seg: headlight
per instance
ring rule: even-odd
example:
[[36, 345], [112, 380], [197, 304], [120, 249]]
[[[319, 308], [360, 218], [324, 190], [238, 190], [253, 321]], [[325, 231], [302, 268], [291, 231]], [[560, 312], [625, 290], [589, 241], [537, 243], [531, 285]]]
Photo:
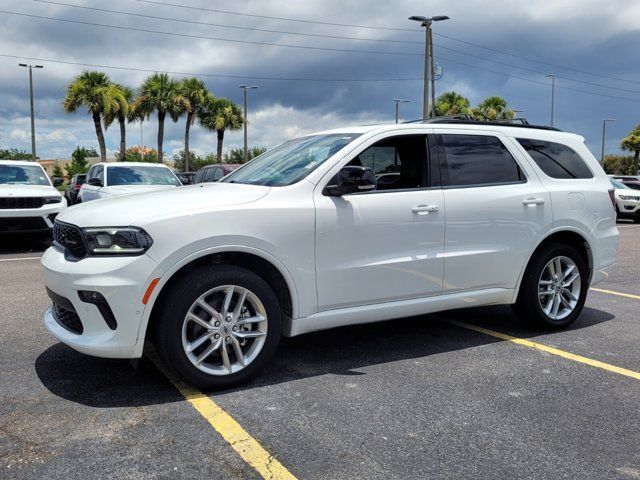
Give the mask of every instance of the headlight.
[[51, 196], [49, 197], [44, 197], [43, 200], [43, 204], [48, 204], [59, 203], [62, 201], [62, 197], [60, 196]]
[[640, 197], [636, 196], [634, 196], [620, 195], [620, 199], [625, 200], [631, 200], [638, 201], [640, 198]]
[[140, 255], [147, 251], [153, 243], [151, 237], [142, 229], [135, 227], [103, 227], [101, 228], [87, 228], [83, 230], [91, 254], [96, 255]]

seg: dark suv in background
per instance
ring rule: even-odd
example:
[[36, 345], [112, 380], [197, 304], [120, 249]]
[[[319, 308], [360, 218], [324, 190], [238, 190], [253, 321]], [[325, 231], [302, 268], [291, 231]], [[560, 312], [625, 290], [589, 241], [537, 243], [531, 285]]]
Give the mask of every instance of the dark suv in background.
[[203, 183], [215, 182], [240, 167], [240, 164], [215, 164], [213, 165], [208, 165], [197, 171], [193, 181], [194, 184]]
[[67, 200], [69, 206], [77, 203], [77, 197], [82, 184], [84, 184], [86, 180], [86, 174], [75, 174], [71, 179], [68, 185], [65, 190], [64, 195]]

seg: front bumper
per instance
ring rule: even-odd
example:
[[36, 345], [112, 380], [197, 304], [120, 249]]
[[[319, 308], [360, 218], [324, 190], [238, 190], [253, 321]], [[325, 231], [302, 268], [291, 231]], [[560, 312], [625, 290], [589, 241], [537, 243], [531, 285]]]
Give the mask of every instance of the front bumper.
[[618, 205], [618, 209], [621, 217], [626, 218], [631, 218], [640, 217], [640, 202], [633, 200], [620, 200]]
[[0, 233], [46, 232], [52, 230], [55, 217], [67, 206], [67, 201], [64, 198], [60, 203], [44, 205], [40, 208], [34, 209], [4, 209], [0, 210]]
[[[72, 331], [57, 320], [51, 307], [44, 312], [44, 322], [48, 331], [60, 341], [85, 354], [109, 358], [136, 358], [141, 356], [143, 339], [138, 342], [138, 334], [145, 307], [142, 303], [142, 298], [151, 278], [161, 275], [157, 263], [146, 255], [134, 257], [88, 257], [76, 262], [67, 261], [62, 251], [55, 247], [51, 247], [46, 251], [41, 260], [45, 285], [52, 292], [51, 296], [64, 303], [66, 309], [73, 308], [82, 325], [80, 334]], [[79, 291], [98, 292], [104, 297], [118, 324], [114, 330], [110, 327], [99, 307], [80, 299]]]

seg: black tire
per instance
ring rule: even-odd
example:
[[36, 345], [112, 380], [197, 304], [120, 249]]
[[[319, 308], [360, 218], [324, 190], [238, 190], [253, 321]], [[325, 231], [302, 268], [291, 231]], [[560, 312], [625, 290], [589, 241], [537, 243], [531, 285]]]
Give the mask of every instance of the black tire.
[[[231, 265], [218, 264], [199, 267], [189, 272], [172, 285], [169, 291], [163, 292], [158, 311], [154, 342], [162, 359], [169, 368], [192, 385], [204, 390], [228, 388], [245, 382], [257, 374], [273, 356], [279, 344], [282, 333], [282, 310], [276, 295], [265, 280], [250, 270]], [[256, 358], [240, 371], [225, 375], [215, 375], [204, 372], [191, 363], [182, 345], [182, 327], [185, 316], [194, 302], [203, 294], [211, 289], [225, 285], [235, 285], [246, 288], [256, 295], [266, 310], [268, 325], [265, 343]]]
[[[565, 244], [550, 243], [542, 246], [531, 260], [525, 272], [520, 288], [517, 300], [514, 306], [514, 310], [519, 318], [535, 326], [547, 329], [556, 330], [566, 328], [576, 320], [583, 309], [588, 288], [588, 267], [583, 258], [576, 249]], [[559, 256], [569, 257], [575, 264], [579, 272], [581, 285], [579, 297], [573, 311], [566, 317], [560, 320], [552, 319], [544, 312], [539, 300], [539, 280], [544, 268], [550, 260]]]

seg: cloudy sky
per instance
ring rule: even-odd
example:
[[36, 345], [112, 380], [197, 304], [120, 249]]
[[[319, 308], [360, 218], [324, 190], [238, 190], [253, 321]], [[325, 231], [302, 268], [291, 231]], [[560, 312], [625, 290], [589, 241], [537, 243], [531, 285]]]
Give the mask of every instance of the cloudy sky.
[[[18, 68], [18, 62], [42, 63], [46, 68], [35, 71], [37, 149], [40, 158], [67, 158], [76, 145], [98, 147], [92, 123], [87, 113], [65, 114], [60, 108], [66, 84], [84, 69], [99, 69], [87, 65], [101, 65], [114, 81], [135, 87], [152, 71], [199, 74], [213, 93], [241, 103], [240, 82], [258, 85], [250, 94], [250, 144], [269, 147], [296, 135], [335, 126], [393, 121], [393, 98], [400, 97], [412, 100], [400, 110], [406, 120], [420, 117], [423, 34], [418, 24], [407, 20], [410, 15], [449, 15], [451, 20], [436, 25], [435, 54], [444, 74], [435, 87], [440, 92], [453, 89], [469, 97], [474, 104], [490, 94], [505, 96], [512, 108], [522, 109], [529, 122], [547, 124], [550, 116], [550, 73], [557, 76], [555, 126], [584, 135], [592, 152], [599, 156], [603, 117], [618, 120], [608, 127], [607, 151], [617, 152], [620, 139], [640, 120], [640, 56], [636, 54], [640, 39], [640, 1], [542, 0], [517, 1], [477, 0], [384, 0], [246, 0], [242, 2], [227, 0], [111, 0], [0, 0], [0, 147], [30, 150], [27, 70]], [[182, 149], [184, 120], [166, 125], [165, 151], [172, 153]], [[201, 153], [215, 151], [215, 135], [195, 127], [191, 145]], [[157, 125], [154, 118], [141, 126], [144, 144], [154, 143]], [[106, 132], [108, 150], [118, 148], [117, 127]], [[129, 126], [129, 144], [140, 144], [140, 124]], [[228, 133], [226, 146], [240, 146], [242, 133]]]

